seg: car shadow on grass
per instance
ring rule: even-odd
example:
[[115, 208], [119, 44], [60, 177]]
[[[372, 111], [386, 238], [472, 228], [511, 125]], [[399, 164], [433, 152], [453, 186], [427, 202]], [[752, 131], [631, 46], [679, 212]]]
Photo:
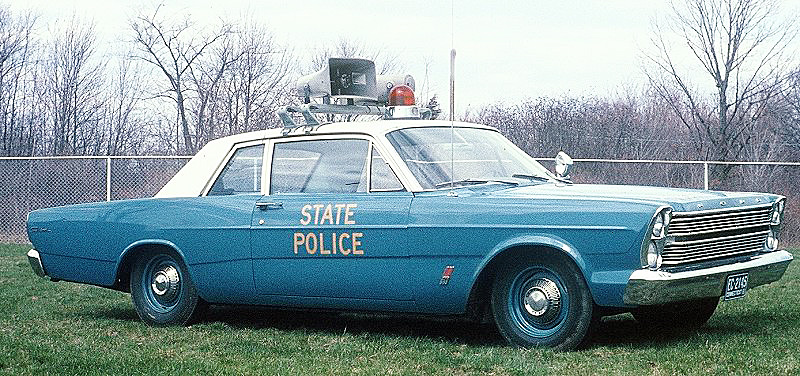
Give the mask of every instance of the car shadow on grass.
[[682, 340], [692, 335], [693, 331], [676, 328], [673, 330], [664, 330], [662, 329], [657, 331], [649, 330], [637, 321], [629, 314], [615, 315], [617, 316], [606, 317], [599, 323], [595, 327], [591, 337], [588, 339], [587, 348], [604, 346], [611, 347], [630, 346], [639, 347], [662, 346]]
[[131, 322], [132, 321], [139, 321], [138, 315], [132, 307], [115, 306], [115, 307], [94, 308], [91, 310], [80, 311], [76, 313], [76, 316], [87, 317], [100, 320], [111, 320]]
[[[221, 323], [232, 328], [243, 329], [270, 329], [319, 333], [334, 335], [345, 333], [353, 335], [377, 335], [399, 337], [413, 337], [474, 346], [503, 346], [508, 345], [492, 324], [480, 324], [455, 318], [441, 318], [414, 315], [343, 313], [319, 311], [298, 311], [248, 306], [211, 306], [199, 324]], [[658, 347], [688, 341], [700, 335], [717, 337], [721, 341], [738, 335], [761, 336], [774, 331], [776, 323], [791, 326], [800, 321], [798, 318], [789, 318], [760, 311], [738, 313], [734, 315], [715, 315], [707, 325], [695, 330], [680, 328], [649, 330], [634, 320], [630, 314], [622, 314], [605, 318], [597, 324], [591, 336], [583, 346], [588, 349], [599, 347], [628, 347], [643, 348]], [[80, 315], [99, 319], [127, 321], [139, 321], [138, 316], [132, 307], [111, 307], [104, 309], [84, 312]]]
[[[235, 329], [270, 329], [319, 333], [335, 335], [346, 333], [353, 335], [377, 335], [401, 337], [417, 337], [459, 344], [476, 345], [502, 345], [506, 343], [493, 324], [481, 324], [455, 318], [442, 318], [414, 315], [358, 313], [345, 313], [322, 311], [301, 311], [252, 306], [215, 306], [210, 307], [197, 324], [202, 325], [220, 323]], [[119, 307], [105, 307], [75, 312], [75, 316], [86, 317], [96, 320], [108, 320], [130, 322], [141, 321], [133, 307]]]
[[715, 338], [718, 342], [723, 342], [731, 338], [745, 336], [752, 338], [768, 336], [776, 332], [776, 326], [782, 328], [777, 332], [797, 332], [800, 328], [797, 324], [800, 320], [800, 317], [787, 317], [787, 315], [763, 310], [751, 310], [734, 314], [715, 314], [708, 323], [698, 329], [684, 328], [669, 328], [659, 329], [647, 328], [633, 319], [630, 314], [623, 314], [604, 318], [598, 325], [590, 341], [589, 346], [628, 347], [648, 348], [695, 340], [704, 342], [711, 337]]
[[459, 344], [478, 345], [489, 345], [506, 344], [504, 340], [492, 324], [482, 324], [455, 318], [441, 318], [413, 315], [326, 312], [322, 311], [302, 311], [282, 310], [259, 307], [235, 306], [212, 306], [205, 316], [203, 323], [220, 322], [235, 328], [259, 329], [268, 328], [283, 330], [295, 330], [329, 334], [378, 335], [402, 337], [419, 337]]

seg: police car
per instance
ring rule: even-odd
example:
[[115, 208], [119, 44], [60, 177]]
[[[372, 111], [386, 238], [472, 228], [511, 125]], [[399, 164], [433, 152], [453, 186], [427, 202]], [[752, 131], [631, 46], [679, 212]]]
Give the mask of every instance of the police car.
[[[305, 103], [280, 112], [285, 127], [225, 137], [208, 143], [154, 198], [83, 204], [32, 211], [28, 216], [28, 233], [34, 248], [27, 254], [32, 267], [39, 276], [129, 291], [140, 319], [151, 325], [181, 325], [196, 320], [208, 304], [239, 304], [354, 311], [373, 311], [462, 316], [495, 322], [500, 333], [514, 346], [571, 349], [580, 344], [599, 317], [629, 311], [648, 328], [667, 325], [701, 326], [711, 317], [719, 301], [744, 297], [749, 289], [779, 280], [794, 257], [778, 247], [785, 198], [772, 194], [722, 192], [651, 187], [574, 184], [568, 179], [572, 160], [565, 154], [558, 155], [555, 174], [550, 172], [492, 128], [481, 124], [428, 120], [426, 111], [415, 106], [412, 76], [376, 76], [373, 62], [359, 59], [330, 59], [326, 68], [301, 80], [297, 90]], [[326, 123], [325, 118], [374, 114], [386, 120]]]

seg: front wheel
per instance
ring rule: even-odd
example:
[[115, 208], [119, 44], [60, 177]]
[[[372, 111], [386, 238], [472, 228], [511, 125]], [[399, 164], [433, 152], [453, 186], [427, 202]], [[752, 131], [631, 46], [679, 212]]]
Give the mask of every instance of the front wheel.
[[522, 347], [550, 347], [556, 350], [571, 350], [578, 346], [584, 339], [592, 323], [593, 301], [581, 272], [570, 260], [551, 256], [542, 256], [506, 264], [509, 268], [499, 274], [493, 286], [491, 301], [495, 321], [499, 331], [511, 344]]
[[197, 294], [185, 264], [181, 259], [170, 252], [157, 251], [141, 255], [136, 261], [132, 269], [130, 281], [130, 289], [133, 303], [138, 315], [145, 323], [156, 326], [177, 325], [183, 325], [196, 321], [206, 304]]

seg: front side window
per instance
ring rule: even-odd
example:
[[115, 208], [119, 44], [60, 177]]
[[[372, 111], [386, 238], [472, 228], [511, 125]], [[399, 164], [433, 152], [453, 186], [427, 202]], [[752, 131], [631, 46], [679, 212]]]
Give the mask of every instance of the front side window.
[[403, 191], [405, 190], [402, 184], [397, 177], [386, 160], [381, 156], [377, 149], [373, 148], [371, 163], [371, 182], [370, 191], [380, 191], [384, 192], [391, 191]]
[[263, 159], [264, 144], [239, 148], [230, 159], [220, 174], [208, 193], [208, 195], [225, 195], [255, 193], [259, 193], [261, 189], [261, 175]]
[[365, 173], [367, 166], [366, 160], [369, 141], [360, 139], [338, 139], [336, 140], [319, 140], [288, 142], [275, 144], [273, 155], [270, 185], [270, 194], [287, 193], [351, 193], [367, 191]]
[[493, 130], [461, 127], [423, 127], [397, 130], [387, 134], [387, 138], [424, 189], [434, 189], [447, 187], [451, 184], [466, 184], [483, 181], [528, 177], [540, 178], [548, 181], [552, 177], [546, 169], [526, 154], [518, 149], [508, 140], [499, 133]]

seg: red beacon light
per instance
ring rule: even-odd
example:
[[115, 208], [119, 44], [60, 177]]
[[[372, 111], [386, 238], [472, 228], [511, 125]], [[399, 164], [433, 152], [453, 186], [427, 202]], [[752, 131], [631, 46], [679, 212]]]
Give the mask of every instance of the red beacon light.
[[388, 106], [415, 106], [415, 96], [412, 88], [406, 85], [395, 85], [390, 91], [388, 101]]
[[389, 90], [387, 105], [388, 105], [384, 118], [387, 119], [421, 119], [419, 108], [415, 104], [415, 98], [413, 90], [409, 85], [396, 85]]

